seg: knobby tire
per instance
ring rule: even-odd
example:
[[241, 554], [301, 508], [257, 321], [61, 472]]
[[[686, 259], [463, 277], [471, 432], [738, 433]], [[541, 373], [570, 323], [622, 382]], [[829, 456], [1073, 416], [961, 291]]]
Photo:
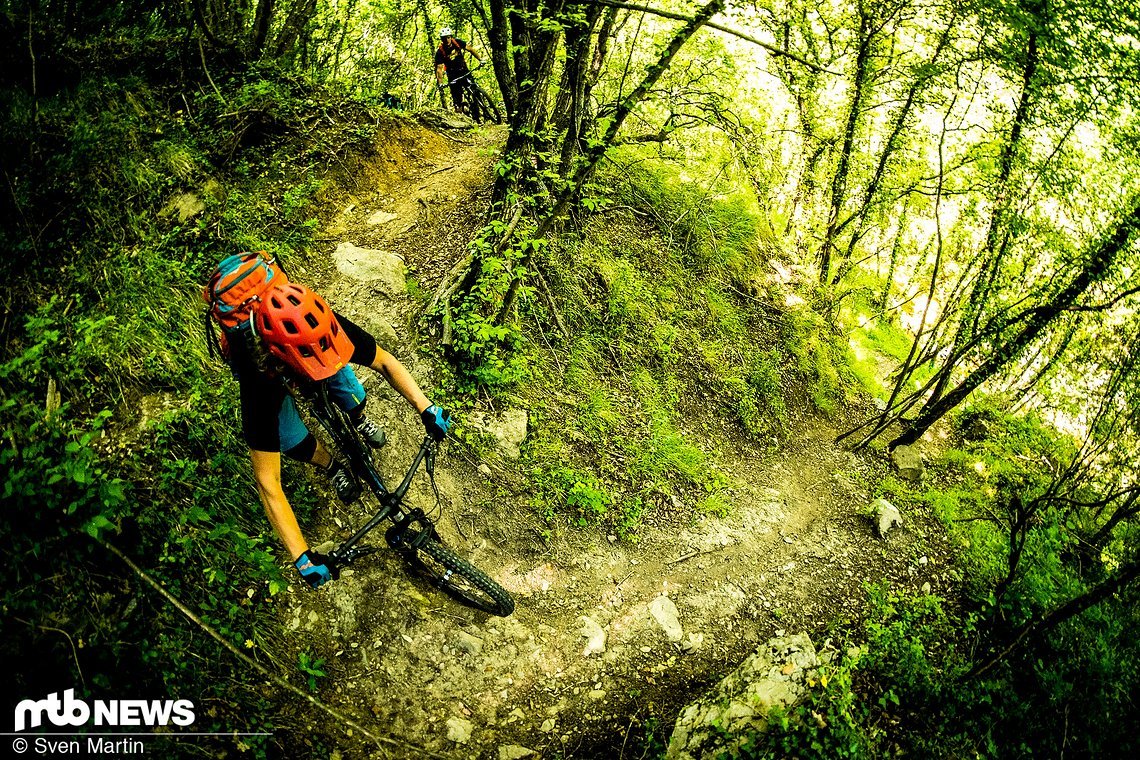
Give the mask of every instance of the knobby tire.
[[509, 593], [482, 571], [433, 539], [429, 538], [417, 549], [409, 548], [401, 553], [414, 568], [428, 579], [431, 584], [461, 603], [494, 615], [505, 617], [513, 612], [515, 604]]
[[477, 123], [489, 120], [497, 124], [502, 124], [501, 115], [497, 107], [488, 95], [476, 84], [472, 82], [468, 93], [471, 103], [471, 117]]
[[484, 92], [480, 88], [480, 94], [484, 111], [495, 124], [502, 124], [502, 115], [494, 101]]

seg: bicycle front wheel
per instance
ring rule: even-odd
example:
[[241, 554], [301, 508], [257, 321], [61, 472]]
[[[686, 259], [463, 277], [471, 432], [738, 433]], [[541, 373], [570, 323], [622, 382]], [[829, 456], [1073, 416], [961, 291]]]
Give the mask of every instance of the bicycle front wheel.
[[507, 617], [514, 611], [515, 603], [509, 593], [482, 571], [430, 537], [417, 549], [409, 548], [401, 553], [408, 562], [434, 586], [461, 603], [497, 616]]

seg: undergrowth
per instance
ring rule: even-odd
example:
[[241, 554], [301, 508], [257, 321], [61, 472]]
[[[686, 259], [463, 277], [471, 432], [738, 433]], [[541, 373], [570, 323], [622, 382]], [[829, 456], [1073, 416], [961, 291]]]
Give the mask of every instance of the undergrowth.
[[[653, 163], [626, 173], [608, 167], [591, 192], [606, 188], [602, 213], [583, 213], [575, 234], [556, 237], [535, 256], [571, 335], [562, 341], [546, 301], [535, 296], [525, 300], [523, 316], [533, 328], [519, 335], [518, 349], [530, 374], [516, 392], [521, 398], [540, 398], [550, 408], [533, 419], [524, 454], [534, 482], [534, 506], [555, 531], [563, 519], [579, 526], [596, 526], [620, 538], [636, 540], [640, 526], [657, 511], [684, 509], [726, 516], [732, 510], [731, 483], [712, 451], [724, 447], [724, 437], [742, 439], [752, 452], [776, 450], [785, 435], [792, 407], [827, 413], [844, 397], [845, 357], [832, 332], [806, 302], [798, 309], [778, 307], [744, 291], [765, 263], [757, 246], [756, 216], [747, 196], [722, 187], [718, 193], [684, 182], [667, 166]], [[736, 424], [721, 430], [722, 417]]]
[[768, 730], [737, 738], [744, 743], [725, 756], [756, 758], [874, 758], [883, 756], [1028, 758], [1046, 756], [1131, 757], [1140, 749], [1135, 728], [1135, 700], [1140, 679], [1140, 599], [1135, 588], [1126, 588], [1083, 612], [1007, 648], [1010, 638], [1024, 622], [1038, 619], [1097, 584], [1127, 552], [1127, 545], [1110, 545], [1097, 559], [1082, 555], [1080, 535], [1089, 528], [1062, 509], [1042, 510], [1024, 537], [1024, 555], [1011, 575], [1009, 526], [1017, 500], [1032, 500], [1076, 453], [1074, 442], [1032, 413], [1012, 415], [993, 399], [981, 398], [954, 415], [952, 443], [933, 464], [923, 487], [885, 478], [878, 491], [911, 510], [928, 509], [943, 522], [960, 549], [957, 560], [966, 577], [956, 598], [909, 594], [880, 584], [869, 588], [870, 611], [859, 628], [840, 626], [836, 632], [844, 655], [820, 670], [822, 676], [801, 704], [771, 716]]
[[[237, 436], [237, 385], [207, 358], [197, 291], [209, 269], [225, 254], [266, 248], [290, 266], [304, 268], [326, 171], [350, 151], [370, 152], [378, 118], [362, 119], [366, 108], [265, 68], [218, 81], [219, 89], [184, 89], [175, 72], [124, 75], [94, 67], [54, 94], [33, 100], [18, 88], [4, 90], [5, 119], [0, 142], [16, 224], [0, 230], [5, 280], [16, 306], [3, 321], [5, 358], [0, 365], [3, 495], [0, 538], [17, 562], [0, 603], [13, 632], [0, 645], [6, 660], [45, 662], [44, 667], [18, 669], [9, 692], [20, 699], [75, 687], [81, 698], [122, 699], [160, 693], [193, 699], [199, 706], [196, 731], [270, 730], [290, 716], [273, 694], [149, 590], [93, 539], [110, 542], [136, 561], [227, 639], [256, 658], [298, 660], [275, 635], [277, 596], [293, 578], [282, 573], [282, 558], [256, 497], [245, 447]], [[318, 496], [291, 467], [285, 471], [292, 503], [303, 523]], [[265, 738], [214, 739], [215, 750], [274, 753]], [[143, 390], [160, 391], [168, 411], [142, 425]], [[295, 680], [310, 683], [315, 673], [299, 669]], [[168, 754], [190, 752], [185, 745], [171, 744]]]

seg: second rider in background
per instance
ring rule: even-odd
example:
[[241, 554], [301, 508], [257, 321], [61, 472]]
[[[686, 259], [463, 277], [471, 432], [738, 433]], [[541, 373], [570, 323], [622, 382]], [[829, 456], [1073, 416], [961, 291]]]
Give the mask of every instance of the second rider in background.
[[474, 48], [468, 46], [466, 42], [454, 36], [451, 28], [443, 27], [440, 32], [441, 41], [435, 53], [435, 68], [437, 80], [440, 87], [449, 86], [455, 110], [460, 113], [464, 113], [464, 82], [460, 79], [470, 72], [465, 59], [465, 53], [469, 53], [481, 62], [482, 58]]

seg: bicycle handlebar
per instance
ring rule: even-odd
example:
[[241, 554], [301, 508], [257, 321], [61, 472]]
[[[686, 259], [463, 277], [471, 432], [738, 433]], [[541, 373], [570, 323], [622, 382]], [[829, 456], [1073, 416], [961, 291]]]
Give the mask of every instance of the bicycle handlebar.
[[441, 88], [447, 85], [459, 82], [464, 79], [470, 79], [472, 74], [480, 70], [484, 67], [484, 62], [480, 59], [478, 65], [473, 67], [469, 67], [465, 73], [458, 76], [454, 79], [450, 79], [443, 85], [437, 85], [437, 88]]

